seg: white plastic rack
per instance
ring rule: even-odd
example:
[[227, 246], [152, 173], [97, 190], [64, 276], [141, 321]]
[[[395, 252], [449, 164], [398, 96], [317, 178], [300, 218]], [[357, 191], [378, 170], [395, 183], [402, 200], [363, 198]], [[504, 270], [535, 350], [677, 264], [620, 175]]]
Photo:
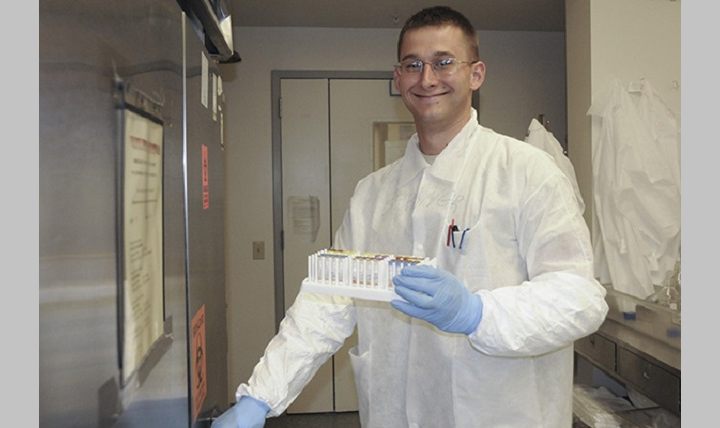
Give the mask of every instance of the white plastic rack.
[[406, 266], [418, 264], [435, 264], [432, 259], [382, 254], [371, 254], [345, 250], [324, 249], [308, 256], [308, 277], [302, 282], [302, 290], [310, 292], [338, 295], [369, 300], [384, 301], [388, 302], [400, 297], [395, 293], [392, 278], [400, 272]]

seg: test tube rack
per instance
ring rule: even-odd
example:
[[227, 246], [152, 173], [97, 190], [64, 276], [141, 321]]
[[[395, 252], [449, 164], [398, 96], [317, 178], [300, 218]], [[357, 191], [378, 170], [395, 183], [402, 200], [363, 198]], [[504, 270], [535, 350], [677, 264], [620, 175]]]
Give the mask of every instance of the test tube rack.
[[407, 256], [398, 256], [387, 254], [371, 254], [345, 250], [325, 249], [308, 256], [308, 277], [302, 282], [302, 291], [345, 296], [367, 300], [384, 301], [388, 302], [400, 297], [395, 293], [392, 278], [401, 272], [404, 267], [417, 264], [429, 264], [434, 265], [434, 260]]

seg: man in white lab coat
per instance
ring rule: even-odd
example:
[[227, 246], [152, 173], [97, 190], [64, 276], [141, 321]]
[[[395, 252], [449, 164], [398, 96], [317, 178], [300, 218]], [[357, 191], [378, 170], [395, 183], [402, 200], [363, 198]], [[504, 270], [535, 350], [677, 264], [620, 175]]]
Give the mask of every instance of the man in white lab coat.
[[358, 327], [358, 347], [351, 349], [362, 427], [492, 427], [545, 428], [571, 427], [572, 417], [573, 342], [597, 330], [606, 315], [605, 289], [594, 279], [592, 253], [588, 229], [580, 213], [571, 183], [546, 152], [478, 125], [470, 97], [483, 83], [486, 65], [480, 61], [476, 31], [463, 15], [444, 6], [421, 10], [407, 21], [400, 34], [394, 83], [415, 120], [417, 134], [410, 138], [404, 157], [359, 181], [333, 247], [367, 252], [434, 258], [438, 267], [422, 266], [407, 268], [394, 279], [396, 293], [404, 298], [387, 303], [300, 292], [248, 381], [237, 388], [238, 403], [215, 421], [214, 427], [262, 427], [266, 417], [282, 414], [318, 369]]

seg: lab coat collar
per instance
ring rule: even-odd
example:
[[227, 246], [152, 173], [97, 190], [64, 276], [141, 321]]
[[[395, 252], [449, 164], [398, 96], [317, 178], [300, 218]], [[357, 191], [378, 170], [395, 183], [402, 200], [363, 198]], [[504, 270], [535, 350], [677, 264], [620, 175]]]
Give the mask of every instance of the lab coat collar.
[[477, 119], [477, 111], [472, 107], [471, 118], [462, 129], [450, 142], [447, 146], [437, 157], [432, 165], [428, 164], [419, 148], [419, 139], [417, 133], [412, 136], [408, 142], [405, 154], [402, 163], [402, 168], [400, 180], [401, 186], [414, 178], [425, 169], [429, 168], [429, 173], [440, 179], [450, 182], [456, 182], [463, 171], [469, 148], [470, 137], [480, 126]]

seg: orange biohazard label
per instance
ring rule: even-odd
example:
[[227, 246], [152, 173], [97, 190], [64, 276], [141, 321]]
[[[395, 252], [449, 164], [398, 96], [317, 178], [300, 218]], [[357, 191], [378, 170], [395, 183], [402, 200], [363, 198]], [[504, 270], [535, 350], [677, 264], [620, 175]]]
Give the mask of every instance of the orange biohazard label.
[[196, 420], [202, 407], [207, 394], [206, 350], [205, 329], [205, 304], [197, 312], [192, 320], [191, 354], [192, 364], [192, 385], [194, 409], [194, 419]]

